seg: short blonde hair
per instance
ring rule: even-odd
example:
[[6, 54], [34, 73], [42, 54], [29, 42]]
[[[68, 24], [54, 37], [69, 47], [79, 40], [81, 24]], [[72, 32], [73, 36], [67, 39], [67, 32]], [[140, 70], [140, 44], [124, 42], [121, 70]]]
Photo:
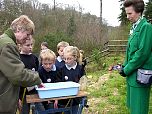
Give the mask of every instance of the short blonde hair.
[[61, 47], [65, 47], [69, 46], [69, 43], [64, 41], [62, 41], [58, 43], [57, 48], [57, 52], [60, 48]]
[[24, 15], [21, 15], [21, 16], [15, 19], [12, 23], [10, 27], [14, 32], [17, 32], [17, 30], [23, 30], [31, 32], [31, 36], [33, 33], [34, 35], [35, 27], [34, 23], [30, 20], [28, 16]]
[[40, 54], [40, 58], [42, 62], [44, 60], [55, 61], [56, 57], [55, 53], [51, 50], [49, 49], [44, 49], [46, 50], [42, 50]]
[[69, 53], [76, 58], [76, 61], [79, 62], [80, 60], [80, 53], [78, 48], [74, 46], [68, 46], [64, 48], [63, 53], [65, 54]]

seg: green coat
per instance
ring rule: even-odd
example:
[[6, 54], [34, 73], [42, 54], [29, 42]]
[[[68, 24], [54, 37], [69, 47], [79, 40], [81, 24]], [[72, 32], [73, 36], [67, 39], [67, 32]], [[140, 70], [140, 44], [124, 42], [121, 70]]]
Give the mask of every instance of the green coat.
[[41, 83], [41, 81], [37, 72], [34, 72], [30, 70], [27, 69], [26, 70], [24, 65], [20, 59], [19, 52], [17, 47], [15, 43], [15, 36], [12, 30], [8, 29], [4, 34], [0, 36], [0, 75], [0, 114], [15, 114], [17, 106], [19, 95], [19, 90], [20, 86], [26, 87], [29, 86], [37, 85]]
[[148, 23], [146, 19], [144, 17], [137, 26], [133, 32], [134, 33], [130, 35], [129, 38], [127, 46], [126, 56], [125, 61], [123, 65], [124, 65], [124, 72], [127, 76], [127, 82], [128, 82], [130, 86], [139, 87], [143, 87], [137, 83], [136, 80], [137, 69], [139, 68], [148, 69], [152, 70], [152, 25]]

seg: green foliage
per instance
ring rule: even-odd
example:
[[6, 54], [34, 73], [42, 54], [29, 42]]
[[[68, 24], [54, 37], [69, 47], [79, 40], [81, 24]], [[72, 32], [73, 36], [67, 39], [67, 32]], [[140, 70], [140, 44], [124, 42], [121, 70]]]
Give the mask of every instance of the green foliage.
[[121, 0], [119, 1], [121, 5], [120, 4], [121, 8], [120, 6], [121, 13], [118, 18], [121, 23], [121, 26], [127, 25], [129, 22], [127, 18], [126, 11], [125, 13], [125, 8], [123, 6], [123, 2], [126, 0]]
[[65, 41], [71, 44], [72, 44], [73, 40], [72, 38], [65, 34], [61, 32], [56, 32], [58, 33], [50, 33], [44, 36], [44, 41], [48, 42], [49, 46], [49, 48], [55, 52], [56, 52], [57, 48], [57, 44], [62, 41]]
[[123, 7], [120, 8], [121, 12], [121, 13], [118, 18], [121, 23], [121, 27], [122, 26], [129, 24], [129, 20], [127, 18], [126, 11], [125, 13], [125, 8]]
[[76, 30], [76, 23], [74, 21], [74, 15], [72, 15], [69, 20], [67, 31], [67, 32], [69, 36], [73, 36]]
[[146, 18], [147, 18], [147, 19], [152, 21], [152, 0], [148, 0], [150, 1], [146, 3], [145, 9], [146, 9], [144, 13]]
[[98, 70], [103, 68], [103, 59], [102, 61], [103, 57], [102, 59], [102, 54], [100, 50], [98, 49], [93, 49], [92, 52], [91, 56], [90, 61], [92, 61], [98, 66], [96, 66]]

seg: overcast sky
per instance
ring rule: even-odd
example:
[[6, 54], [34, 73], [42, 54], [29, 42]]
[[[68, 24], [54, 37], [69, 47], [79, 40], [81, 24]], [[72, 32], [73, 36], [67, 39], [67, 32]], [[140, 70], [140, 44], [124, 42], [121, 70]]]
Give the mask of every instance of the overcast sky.
[[[102, 4], [103, 9], [102, 10], [102, 17], [107, 21], [108, 25], [115, 26], [119, 26], [120, 22], [118, 22], [118, 19], [117, 19], [121, 12], [120, 9], [120, 3], [118, 1], [120, 0], [102, 0], [103, 3]], [[85, 13], [88, 12], [94, 15], [97, 15], [99, 18], [100, 14], [100, 0], [55, 0], [57, 5], [58, 4], [62, 3], [64, 4], [68, 4], [75, 7], [78, 7], [79, 5], [80, 3], [80, 5], [83, 9], [84, 14]], [[43, 0], [39, 0], [40, 2], [45, 3], [53, 4], [53, 2], [54, 0]], [[143, 0], [147, 2], [149, 0]]]

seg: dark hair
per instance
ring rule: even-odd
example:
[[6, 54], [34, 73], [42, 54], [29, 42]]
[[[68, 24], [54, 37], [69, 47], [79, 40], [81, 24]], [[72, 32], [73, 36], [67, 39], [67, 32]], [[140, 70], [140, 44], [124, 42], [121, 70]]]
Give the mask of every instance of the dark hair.
[[46, 46], [48, 49], [48, 43], [46, 42], [42, 42], [41, 45]]
[[132, 6], [134, 9], [136, 13], [141, 13], [142, 14], [144, 10], [144, 1], [142, 0], [125, 0], [123, 5], [125, 6], [123, 7], [128, 7]]

